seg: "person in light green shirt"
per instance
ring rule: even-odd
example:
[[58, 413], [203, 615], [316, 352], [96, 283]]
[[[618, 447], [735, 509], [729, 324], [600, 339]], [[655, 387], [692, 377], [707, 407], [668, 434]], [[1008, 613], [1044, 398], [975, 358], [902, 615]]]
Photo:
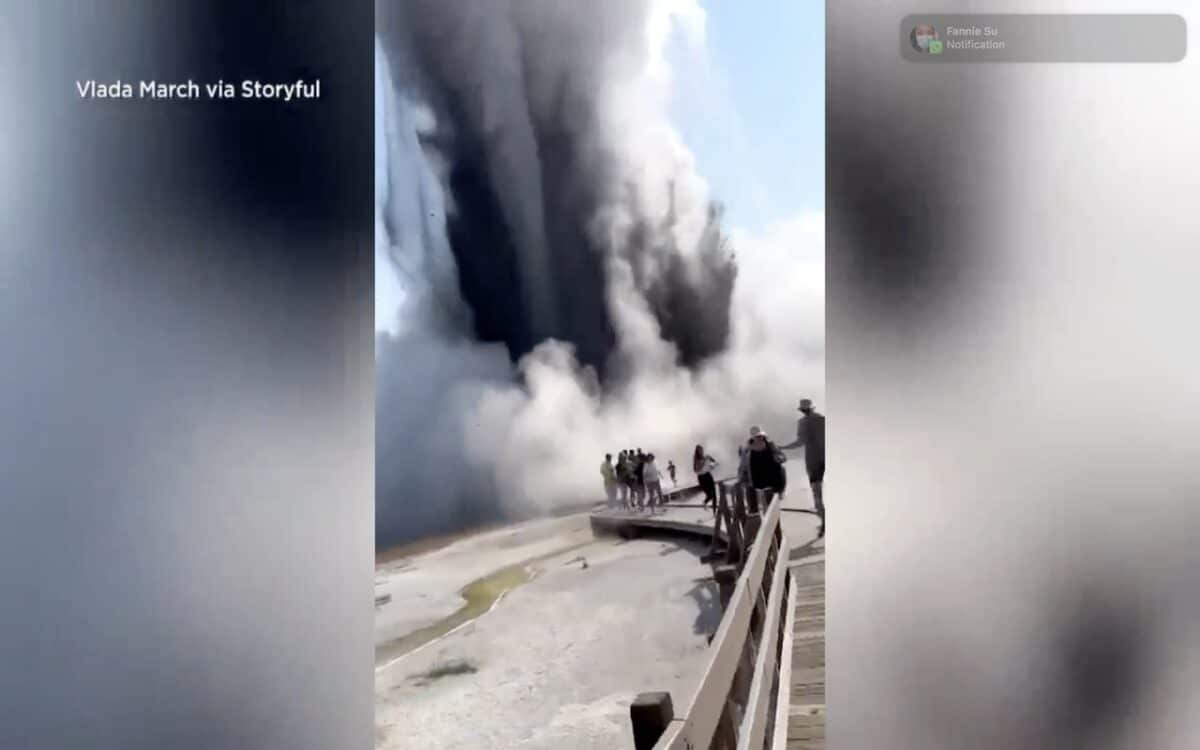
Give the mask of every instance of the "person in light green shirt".
[[605, 459], [601, 466], [601, 472], [603, 479], [607, 502], [610, 507], [615, 507], [617, 492], [617, 480], [615, 467], [613, 466], [611, 454], [606, 454]]

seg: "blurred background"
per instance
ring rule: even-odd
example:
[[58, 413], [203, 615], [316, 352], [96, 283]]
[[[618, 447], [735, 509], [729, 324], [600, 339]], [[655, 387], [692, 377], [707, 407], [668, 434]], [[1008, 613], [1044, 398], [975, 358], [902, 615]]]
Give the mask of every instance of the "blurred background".
[[[0, 746], [8, 748], [314, 748], [371, 746], [373, 405], [371, 217], [372, 3], [136, 3], [0, 2], [0, 237], [0, 705]], [[323, 81], [320, 101], [81, 100], [75, 81], [179, 81]]]
[[[828, 566], [829, 742], [836, 748], [1191, 747], [1200, 742], [1194, 703], [1199, 676], [1195, 635], [1198, 554], [1193, 539], [1200, 386], [1192, 329], [1200, 311], [1195, 292], [1200, 231], [1192, 208], [1200, 173], [1198, 70], [1193, 56], [1175, 64], [913, 64], [897, 53], [900, 19], [912, 12], [980, 13], [998, 10], [985, 3], [884, 4], [850, 1], [827, 8], [827, 225], [830, 452]], [[1119, 2], [1005, 2], [1004, 13], [1117, 13], [1132, 10]], [[1195, 15], [1196, 3], [1176, 1], [1151, 10]]]

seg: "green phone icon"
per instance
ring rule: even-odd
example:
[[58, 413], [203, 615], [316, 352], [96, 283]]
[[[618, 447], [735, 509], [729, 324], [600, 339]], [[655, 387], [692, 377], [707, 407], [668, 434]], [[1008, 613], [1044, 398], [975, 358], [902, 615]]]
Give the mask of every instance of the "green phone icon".
[[941, 55], [943, 52], [943, 41], [934, 39], [936, 40], [930, 40], [928, 50], [931, 55]]

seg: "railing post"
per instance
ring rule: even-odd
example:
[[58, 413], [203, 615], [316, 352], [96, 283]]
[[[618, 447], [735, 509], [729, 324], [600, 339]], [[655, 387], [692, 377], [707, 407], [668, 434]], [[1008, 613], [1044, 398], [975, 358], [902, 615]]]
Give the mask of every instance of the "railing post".
[[729, 496], [729, 487], [723, 483], [719, 486], [719, 513], [724, 516], [728, 539], [726, 558], [726, 563], [735, 563], [741, 559], [743, 544], [742, 529], [735, 515], [732, 511]]
[[[720, 545], [720, 538], [722, 526], [722, 521], [724, 517], [723, 509], [725, 497], [723, 484], [718, 494], [718, 498], [714, 500], [714, 527], [710, 551], [715, 559], [715, 553]], [[727, 529], [726, 536], [732, 538], [731, 530]]]
[[746, 486], [747, 509], [748, 515], [752, 516], [763, 512], [761, 502], [761, 492], [751, 484]]
[[738, 572], [737, 566], [728, 564], [722, 565], [714, 566], [713, 572], [715, 581], [718, 585], [719, 597], [723, 611], [727, 609], [737, 582]]
[[746, 524], [745, 487], [740, 482], [734, 486], [731, 514], [732, 518], [731, 527], [736, 529], [737, 542], [736, 551], [731, 547], [728, 562], [735, 562], [741, 565], [745, 562], [748, 552], [753, 540], [747, 534]]
[[744, 525], [744, 534], [746, 539], [752, 541], [756, 539], [762, 522], [762, 516], [758, 515], [750, 515], [746, 517]]
[[672, 701], [669, 692], [650, 692], [639, 694], [631, 704], [630, 713], [633, 730], [635, 750], [651, 750], [661, 737], [674, 717]]

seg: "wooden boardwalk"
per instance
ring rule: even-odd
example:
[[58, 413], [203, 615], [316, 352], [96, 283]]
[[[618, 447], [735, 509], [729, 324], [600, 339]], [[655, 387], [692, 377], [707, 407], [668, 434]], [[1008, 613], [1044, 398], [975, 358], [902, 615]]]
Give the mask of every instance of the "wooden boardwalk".
[[634, 513], [610, 508], [596, 509], [590, 516], [594, 531], [636, 536], [640, 529], [696, 534], [713, 540], [712, 572], [720, 585], [724, 615], [711, 644], [713, 657], [690, 703], [674, 708], [668, 693], [640, 693], [631, 709], [636, 747], [657, 750], [732, 750], [739, 747], [772, 750], [825, 750], [825, 622], [824, 541], [813, 538], [815, 519], [799, 497], [765, 506], [761, 515], [744, 511], [751, 507], [742, 487], [720, 486], [721, 523], [716, 523], [711, 511], [689, 503], [670, 503], [664, 513]]
[[823, 541], [805, 550], [813, 553], [792, 562], [791, 567], [796, 595], [792, 633], [791, 678], [791, 697], [788, 715], [787, 750], [825, 750], [825, 566]]

